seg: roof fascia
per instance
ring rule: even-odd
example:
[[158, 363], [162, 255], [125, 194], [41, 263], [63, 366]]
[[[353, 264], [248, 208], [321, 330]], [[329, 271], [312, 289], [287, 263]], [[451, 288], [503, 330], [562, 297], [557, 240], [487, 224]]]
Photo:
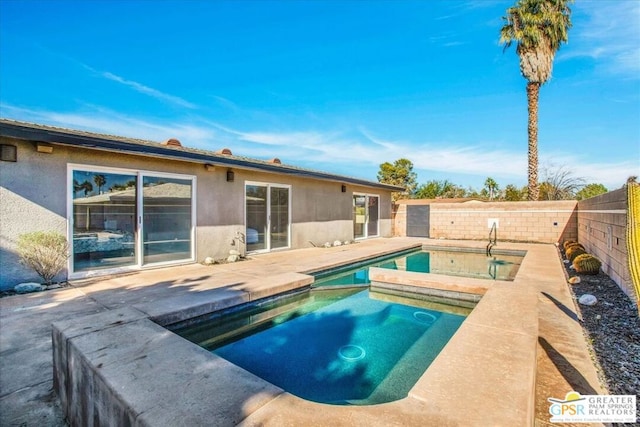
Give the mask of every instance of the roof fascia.
[[328, 181], [347, 183], [397, 192], [404, 191], [402, 187], [317, 171], [301, 169], [249, 160], [236, 157], [202, 153], [179, 148], [166, 147], [159, 144], [130, 142], [90, 135], [82, 135], [70, 133], [61, 130], [31, 127], [17, 123], [8, 123], [0, 120], [0, 134], [7, 137], [23, 140], [70, 146], [96, 150], [154, 157], [159, 157], [202, 164], [212, 164], [216, 166], [231, 167], [242, 169], [282, 174]]

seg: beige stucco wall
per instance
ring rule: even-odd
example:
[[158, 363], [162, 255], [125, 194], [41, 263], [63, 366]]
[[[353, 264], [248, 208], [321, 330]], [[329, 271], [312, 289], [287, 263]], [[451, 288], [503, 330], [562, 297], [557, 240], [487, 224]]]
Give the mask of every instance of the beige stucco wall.
[[578, 241], [585, 246], [586, 250], [601, 260], [602, 264], [602, 270], [618, 284], [629, 296], [633, 296], [634, 292], [631, 282], [628, 263], [628, 253], [626, 243], [627, 206], [627, 196], [626, 187], [578, 202]]
[[[51, 230], [66, 235], [66, 199], [58, 196], [66, 186], [66, 166], [58, 161], [54, 162], [48, 161], [52, 158], [36, 152], [33, 144], [1, 139], [1, 143], [10, 143], [17, 146], [17, 162], [0, 162], [0, 289], [4, 289], [18, 280], [25, 281], [42, 281], [35, 272], [20, 265], [16, 250], [18, 236], [26, 232]], [[59, 275], [58, 279], [66, 276], [66, 270]]]
[[[577, 238], [577, 220], [576, 201], [540, 201], [538, 202], [494, 202], [430, 203], [429, 238], [474, 240], [488, 240], [490, 227], [494, 219], [498, 221], [497, 240], [502, 240], [526, 242], [554, 243]], [[406, 211], [408, 201], [400, 201], [396, 207], [394, 235], [406, 236]], [[414, 204], [419, 201], [409, 201]]]
[[[15, 251], [15, 244], [19, 234], [39, 230], [55, 230], [67, 236], [67, 165], [71, 164], [189, 175], [196, 177], [196, 261], [201, 262], [205, 257], [222, 258], [227, 256], [237, 231], [244, 232], [244, 186], [246, 181], [291, 185], [291, 248], [309, 247], [312, 243], [353, 239], [352, 200], [353, 192], [380, 195], [380, 236], [387, 237], [391, 235], [391, 197], [389, 191], [350, 184], [346, 184], [346, 193], [341, 191], [342, 183], [234, 168], [235, 178], [233, 182], [226, 182], [226, 167], [217, 167], [210, 172], [202, 165], [187, 162], [68, 147], [55, 145], [52, 154], [36, 153], [35, 143], [3, 138], [1, 142], [16, 145], [18, 150], [18, 162], [0, 162], [0, 258], [2, 270], [0, 289], [9, 288], [22, 281], [29, 280], [40, 281], [36, 275], [19, 264]], [[66, 270], [58, 279], [67, 277]]]

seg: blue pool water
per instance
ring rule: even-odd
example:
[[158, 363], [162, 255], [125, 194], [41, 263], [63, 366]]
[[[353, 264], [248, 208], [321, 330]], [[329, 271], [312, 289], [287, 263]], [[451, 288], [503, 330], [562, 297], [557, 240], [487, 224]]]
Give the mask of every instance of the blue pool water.
[[483, 251], [429, 249], [414, 251], [380, 259], [374, 259], [367, 262], [361, 262], [356, 265], [349, 265], [313, 274], [315, 278], [314, 286], [369, 284], [368, 267], [377, 267], [423, 273], [431, 273], [485, 279], [513, 281], [523, 258], [523, 253], [510, 254], [505, 253], [488, 256]]
[[223, 342], [211, 343], [201, 328], [190, 336], [188, 331], [182, 335], [205, 346], [218, 355], [295, 395], [312, 401], [343, 405], [365, 405], [393, 401], [406, 397], [409, 391], [462, 323], [464, 316], [412, 306], [387, 302], [366, 290], [344, 292], [338, 299], [328, 291], [313, 291], [314, 296], [304, 303], [294, 303], [291, 310], [279, 311], [274, 316], [253, 313], [255, 327], [236, 327], [239, 333]]

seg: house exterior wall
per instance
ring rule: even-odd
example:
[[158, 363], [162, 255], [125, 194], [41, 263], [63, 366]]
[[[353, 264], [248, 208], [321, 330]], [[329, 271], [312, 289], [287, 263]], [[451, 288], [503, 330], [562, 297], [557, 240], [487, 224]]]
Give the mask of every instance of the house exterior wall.
[[[0, 138], [0, 143], [7, 143], [17, 146], [17, 162], [0, 162], [0, 289], [7, 289], [21, 281], [42, 281], [35, 272], [22, 266], [16, 252], [18, 236], [26, 232], [45, 230], [55, 231], [65, 235], [67, 231], [66, 208], [66, 199], [64, 191], [66, 187], [66, 164], [49, 155], [36, 152], [34, 144]], [[57, 278], [66, 277], [66, 269]]]
[[[541, 201], [537, 202], [497, 202], [431, 203], [429, 211], [429, 238], [473, 240], [488, 240], [490, 227], [494, 219], [498, 221], [497, 236], [498, 240], [545, 243], [554, 243], [577, 238], [577, 201]], [[394, 235], [406, 236], [406, 219], [407, 203], [420, 203], [416, 201], [402, 201], [396, 206]]]
[[[226, 182], [227, 167], [216, 167], [210, 171], [202, 165], [188, 162], [55, 145], [51, 154], [37, 152], [35, 143], [2, 137], [0, 142], [17, 146], [17, 162], [0, 162], [0, 257], [2, 272], [0, 279], [0, 289], [7, 289], [23, 281], [41, 281], [34, 272], [20, 265], [16, 250], [18, 235], [32, 231], [53, 230], [67, 236], [67, 176], [69, 164], [187, 175], [196, 176], [196, 207], [195, 256], [198, 263], [206, 257], [223, 258], [235, 247], [232, 243], [237, 232], [245, 232], [245, 209], [244, 188], [246, 180], [291, 186], [291, 249], [300, 248], [329, 241], [353, 239], [353, 192], [361, 192], [380, 195], [380, 236], [390, 237], [392, 228], [390, 191], [378, 188], [346, 184], [346, 192], [341, 192], [341, 183], [287, 175], [234, 168], [235, 178], [233, 182]], [[68, 278], [68, 271], [63, 271], [56, 280]]]
[[602, 270], [623, 289], [626, 294], [633, 298], [635, 292], [631, 283], [628, 262], [628, 254], [626, 240], [627, 212], [627, 188], [623, 188], [578, 202], [578, 234], [577, 241], [583, 245], [587, 251], [602, 261]]

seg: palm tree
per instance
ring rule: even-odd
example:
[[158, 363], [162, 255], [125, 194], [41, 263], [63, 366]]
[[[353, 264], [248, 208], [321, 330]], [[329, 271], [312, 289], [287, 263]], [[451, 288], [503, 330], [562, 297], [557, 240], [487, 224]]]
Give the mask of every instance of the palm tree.
[[102, 188], [106, 183], [107, 179], [106, 179], [105, 175], [99, 174], [95, 174], [97, 175], [94, 175], [93, 179], [95, 183], [98, 187], [98, 194], [102, 194]]
[[93, 191], [93, 185], [87, 180], [86, 180], [80, 185], [79, 189], [84, 190], [84, 196], [87, 197], [89, 192]]
[[516, 51], [520, 58], [520, 71], [527, 82], [528, 118], [528, 200], [538, 200], [538, 149], [537, 145], [538, 133], [538, 102], [540, 86], [549, 80], [551, 76], [552, 64], [555, 54], [562, 43], [568, 41], [568, 31], [571, 26], [569, 4], [573, 0], [517, 0], [515, 5], [507, 9], [507, 16], [502, 19], [506, 22], [500, 32], [500, 42], [506, 50], [513, 42], [517, 43]]
[[489, 194], [489, 200], [492, 201], [496, 193], [499, 189], [497, 182], [492, 178], [488, 177], [485, 181], [484, 185], [487, 189]]

